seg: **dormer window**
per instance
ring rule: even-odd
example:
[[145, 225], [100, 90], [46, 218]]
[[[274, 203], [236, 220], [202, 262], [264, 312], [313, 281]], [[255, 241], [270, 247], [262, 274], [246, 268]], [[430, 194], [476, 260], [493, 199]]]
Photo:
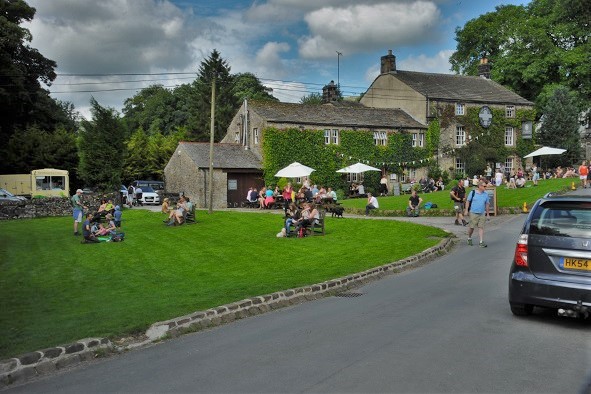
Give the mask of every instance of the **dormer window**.
[[461, 103], [456, 103], [456, 109], [455, 114], [458, 116], [463, 116], [465, 113], [465, 105]]
[[507, 105], [506, 107], [505, 116], [508, 118], [514, 118], [515, 116], [515, 107], [512, 105]]

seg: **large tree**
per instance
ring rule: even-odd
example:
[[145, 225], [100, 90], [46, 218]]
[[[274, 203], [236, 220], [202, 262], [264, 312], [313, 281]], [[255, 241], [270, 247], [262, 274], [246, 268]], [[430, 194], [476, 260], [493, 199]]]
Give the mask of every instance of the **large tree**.
[[491, 73], [492, 79], [510, 88], [527, 99], [535, 101], [546, 85], [561, 84], [579, 93], [580, 99], [587, 100], [591, 99], [591, 68], [589, 64], [591, 49], [589, 38], [591, 15], [591, 8], [580, 0], [534, 0], [526, 6], [506, 5], [498, 6], [494, 12], [485, 14], [468, 22], [462, 27], [456, 29], [457, 48], [450, 60], [453, 70], [462, 74], [476, 75], [478, 63], [482, 57], [487, 57], [493, 66]]
[[581, 148], [579, 130], [579, 110], [577, 105], [575, 96], [564, 87], [560, 87], [555, 90], [553, 94], [549, 99], [545, 107], [539, 136], [539, 140], [542, 145], [566, 149], [568, 150], [563, 155], [544, 157], [544, 166], [551, 166], [553, 167], [558, 165], [571, 166], [581, 159]]
[[202, 61], [199, 68], [197, 80], [192, 84], [196, 91], [196, 100], [189, 105], [195, 109], [190, 115], [188, 126], [193, 138], [199, 141], [208, 141], [210, 133], [210, 122], [212, 89], [214, 78], [216, 90], [215, 95], [215, 124], [214, 137], [215, 141], [219, 141], [223, 138], [232, 119], [240, 103], [237, 97], [233, 94], [234, 78], [230, 73], [231, 69], [226, 60], [222, 59], [218, 51], [214, 49], [208, 58]]
[[54, 129], [57, 122], [56, 115], [61, 110], [54, 100], [49, 97], [48, 91], [41, 87], [40, 82], [50, 85], [56, 77], [54, 70], [56, 63], [46, 58], [35, 49], [29, 46], [32, 37], [28, 29], [21, 27], [21, 23], [32, 20], [36, 10], [22, 0], [0, 0], [0, 145], [4, 145], [15, 130], [19, 129], [23, 130], [30, 125], [35, 124], [44, 129]]
[[93, 97], [91, 103], [91, 111], [92, 119], [82, 121], [80, 130], [79, 147], [80, 162], [79, 167], [79, 174], [81, 178], [87, 185], [96, 187], [100, 190], [107, 191], [119, 190], [123, 169], [124, 157], [126, 153], [125, 140], [126, 131], [124, 125], [120, 120], [115, 109], [102, 107]]
[[254, 74], [250, 73], [241, 73], [235, 75], [232, 91], [240, 103], [245, 99], [261, 101], [280, 101], [272, 95], [272, 89], [264, 86]]

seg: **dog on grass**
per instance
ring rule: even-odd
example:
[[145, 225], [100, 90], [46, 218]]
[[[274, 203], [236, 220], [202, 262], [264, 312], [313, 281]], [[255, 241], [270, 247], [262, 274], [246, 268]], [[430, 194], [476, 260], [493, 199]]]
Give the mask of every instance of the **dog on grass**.
[[334, 206], [329, 209], [332, 215], [332, 217], [343, 218], [344, 208], [339, 206]]

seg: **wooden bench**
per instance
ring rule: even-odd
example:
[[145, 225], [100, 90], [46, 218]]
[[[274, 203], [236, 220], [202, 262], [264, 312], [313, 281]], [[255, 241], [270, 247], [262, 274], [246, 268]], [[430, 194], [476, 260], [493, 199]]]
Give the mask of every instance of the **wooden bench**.
[[195, 204], [192, 204], [191, 209], [188, 213], [187, 211], [184, 221], [184, 223], [189, 224], [193, 224], [197, 223], [195, 213]]
[[324, 236], [325, 234], [325, 221], [326, 211], [322, 209], [320, 210], [319, 211], [319, 218], [317, 219], [318, 223], [314, 222], [308, 229], [309, 232], [311, 236], [320, 235]]

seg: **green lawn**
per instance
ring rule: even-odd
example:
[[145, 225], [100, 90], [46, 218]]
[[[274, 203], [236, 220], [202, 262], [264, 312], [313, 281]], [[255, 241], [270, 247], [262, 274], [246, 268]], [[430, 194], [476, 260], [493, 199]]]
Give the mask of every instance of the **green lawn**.
[[[539, 198], [549, 192], [554, 192], [564, 190], [570, 187], [572, 182], [575, 182], [575, 186], [579, 187], [579, 180], [574, 178], [558, 179], [540, 180], [538, 187], [533, 187], [531, 182], [527, 183], [528, 187], [517, 189], [509, 189], [502, 187], [497, 188], [497, 205], [499, 208], [508, 207], [521, 207], [523, 202], [527, 202], [529, 207]], [[383, 197], [377, 196], [380, 207], [380, 210], [404, 210], [407, 206], [410, 195], [407, 195]], [[439, 208], [448, 209], [454, 209], [449, 195], [451, 187], [446, 187], [446, 190], [427, 194], [421, 193], [419, 195], [425, 202], [429, 201], [437, 204]], [[367, 202], [363, 197], [356, 199], [347, 199], [340, 201], [344, 207], [351, 208], [364, 209]], [[379, 212], [372, 211], [372, 215], [379, 215]]]
[[72, 219], [65, 217], [0, 222], [0, 359], [22, 353], [93, 336], [118, 336], [145, 330], [151, 323], [253, 296], [324, 281], [384, 264], [415, 254], [438, 243], [446, 234], [441, 230], [403, 222], [326, 218], [326, 236], [298, 239], [274, 237], [282, 226], [282, 216], [266, 213], [214, 212], [211, 216], [202, 211], [197, 214], [198, 224], [178, 227], [165, 227], [162, 214], [136, 209], [124, 211], [123, 229], [127, 236], [122, 243], [80, 244], [80, 238], [72, 236]]

